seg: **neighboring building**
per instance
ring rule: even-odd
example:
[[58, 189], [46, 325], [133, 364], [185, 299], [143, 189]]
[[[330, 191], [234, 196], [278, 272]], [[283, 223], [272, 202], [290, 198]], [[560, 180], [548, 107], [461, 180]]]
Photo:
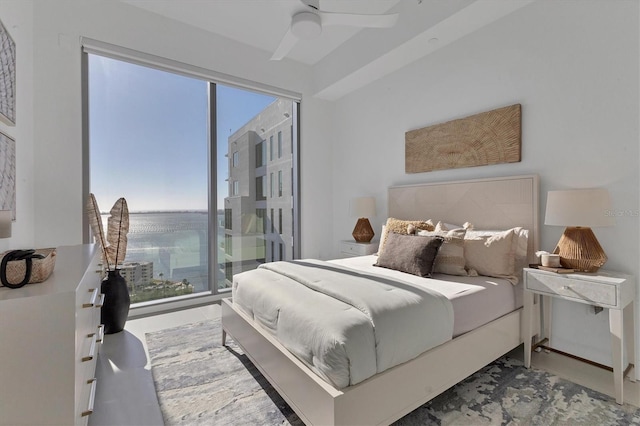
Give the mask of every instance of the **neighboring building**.
[[227, 287], [231, 285], [233, 275], [246, 270], [255, 269], [260, 263], [282, 260], [289, 260], [293, 258], [293, 131], [292, 123], [293, 102], [282, 99], [277, 99], [228, 138], [229, 179], [229, 195], [225, 200], [225, 225], [224, 259], [219, 259], [219, 264], [225, 275]]
[[126, 281], [130, 289], [133, 289], [138, 286], [149, 284], [153, 278], [153, 262], [125, 262], [120, 267], [120, 274]]

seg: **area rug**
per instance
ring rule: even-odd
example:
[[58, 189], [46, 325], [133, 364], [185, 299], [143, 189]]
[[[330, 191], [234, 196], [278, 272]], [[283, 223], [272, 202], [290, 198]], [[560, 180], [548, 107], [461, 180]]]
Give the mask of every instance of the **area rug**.
[[[221, 347], [221, 329], [219, 320], [211, 320], [150, 333], [146, 337], [157, 395], [166, 425], [303, 425], [303, 423], [230, 338], [227, 347]], [[622, 406], [616, 404], [613, 398], [536, 369], [525, 369], [521, 361], [504, 356], [399, 420], [393, 425], [621, 425], [640, 424], [640, 410], [626, 404]]]

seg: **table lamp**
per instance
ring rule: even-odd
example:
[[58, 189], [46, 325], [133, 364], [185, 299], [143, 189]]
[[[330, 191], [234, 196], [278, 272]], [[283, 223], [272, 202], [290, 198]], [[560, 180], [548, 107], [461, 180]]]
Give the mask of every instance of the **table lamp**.
[[571, 190], [548, 191], [545, 217], [545, 224], [555, 226], [565, 226], [566, 228], [553, 253], [560, 254], [560, 262], [563, 267], [583, 272], [595, 272], [607, 261], [607, 257], [590, 227], [612, 226], [615, 224], [614, 219], [609, 213], [612, 205], [607, 189], [577, 189]]
[[358, 217], [358, 220], [353, 230], [352, 235], [357, 242], [364, 243], [370, 242], [375, 235], [368, 218], [376, 215], [375, 197], [358, 197], [351, 201], [350, 213], [352, 217]]

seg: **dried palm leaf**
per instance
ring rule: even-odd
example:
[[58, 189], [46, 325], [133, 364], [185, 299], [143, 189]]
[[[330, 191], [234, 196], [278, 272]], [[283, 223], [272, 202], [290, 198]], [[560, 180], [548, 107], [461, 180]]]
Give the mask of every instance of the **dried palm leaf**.
[[90, 192], [86, 208], [92, 233], [95, 240], [102, 251], [103, 260], [107, 263], [107, 267], [109, 268], [109, 259], [107, 255], [107, 251], [109, 244], [104, 235], [102, 219], [94, 194]]
[[110, 211], [110, 217], [108, 218], [107, 241], [108, 242], [107, 253], [110, 263], [115, 267], [124, 261], [126, 255], [127, 245], [127, 234], [129, 230], [129, 213], [127, 203], [125, 198], [119, 198]]

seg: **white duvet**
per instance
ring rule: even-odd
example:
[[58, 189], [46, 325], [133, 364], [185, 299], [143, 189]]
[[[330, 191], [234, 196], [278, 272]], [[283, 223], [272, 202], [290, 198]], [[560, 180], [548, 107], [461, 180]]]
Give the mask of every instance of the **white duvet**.
[[290, 262], [275, 262], [261, 265], [258, 269], [235, 275], [232, 291], [233, 303], [276, 337], [285, 347], [336, 388], [342, 388], [356, 384], [382, 371], [412, 359], [424, 352], [451, 339], [453, 332], [453, 309], [450, 301], [442, 294], [411, 283], [387, 278], [318, 260], [301, 260]]

